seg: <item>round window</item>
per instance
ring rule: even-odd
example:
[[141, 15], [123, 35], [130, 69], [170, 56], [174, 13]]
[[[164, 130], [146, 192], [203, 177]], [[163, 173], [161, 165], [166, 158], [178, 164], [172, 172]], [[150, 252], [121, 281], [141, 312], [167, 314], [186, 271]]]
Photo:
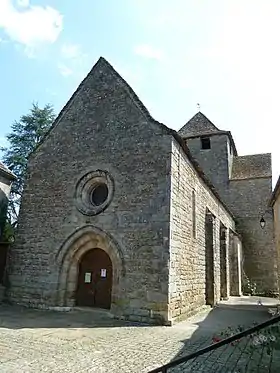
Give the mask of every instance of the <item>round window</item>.
[[103, 184], [97, 184], [99, 185], [95, 186], [91, 194], [91, 201], [95, 206], [99, 206], [101, 205], [107, 200], [109, 192], [107, 185], [102, 183]]
[[97, 170], [88, 173], [81, 178], [78, 183], [76, 187], [75, 200], [76, 198], [76, 206], [80, 212], [86, 215], [95, 215], [105, 210], [110, 203], [113, 197], [114, 191], [114, 182], [112, 178], [107, 171]]

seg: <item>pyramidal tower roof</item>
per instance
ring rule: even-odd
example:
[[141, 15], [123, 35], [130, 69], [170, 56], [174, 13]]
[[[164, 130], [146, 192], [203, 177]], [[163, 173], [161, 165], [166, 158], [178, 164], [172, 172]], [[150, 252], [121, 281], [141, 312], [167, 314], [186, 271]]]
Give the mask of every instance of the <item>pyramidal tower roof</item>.
[[215, 133], [223, 132], [216, 127], [204, 114], [199, 111], [199, 112], [192, 117], [178, 132], [179, 135], [184, 138], [203, 135]]
[[227, 135], [229, 139], [232, 146], [234, 155], [236, 156], [238, 155], [234, 140], [230, 131], [226, 131], [218, 129], [204, 114], [199, 111], [199, 112], [192, 117], [178, 132], [178, 134], [182, 139], [186, 139], [191, 138], [203, 136], [209, 136], [218, 134], [219, 135]]

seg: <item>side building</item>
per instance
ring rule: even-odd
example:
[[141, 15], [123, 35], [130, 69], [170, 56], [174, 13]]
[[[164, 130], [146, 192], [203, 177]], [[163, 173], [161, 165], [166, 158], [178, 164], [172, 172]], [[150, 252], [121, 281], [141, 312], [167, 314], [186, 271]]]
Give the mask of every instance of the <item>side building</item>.
[[10, 193], [12, 185], [12, 183], [16, 178], [14, 174], [1, 162], [0, 163], [0, 237], [2, 237], [4, 225], [5, 225], [7, 210]]
[[7, 210], [11, 188], [13, 182], [16, 178], [14, 174], [0, 161], [0, 302], [2, 301], [4, 294], [4, 285], [3, 287], [6, 262], [7, 254], [9, 245], [6, 241], [6, 238], [4, 234], [4, 229], [7, 216]]
[[[271, 197], [270, 201], [269, 202], [269, 208], [273, 208], [274, 222], [274, 238], [276, 246], [277, 254], [278, 274], [278, 281], [280, 285], [280, 176], [279, 176]], [[264, 220], [264, 224], [266, 224], [265, 218]]]

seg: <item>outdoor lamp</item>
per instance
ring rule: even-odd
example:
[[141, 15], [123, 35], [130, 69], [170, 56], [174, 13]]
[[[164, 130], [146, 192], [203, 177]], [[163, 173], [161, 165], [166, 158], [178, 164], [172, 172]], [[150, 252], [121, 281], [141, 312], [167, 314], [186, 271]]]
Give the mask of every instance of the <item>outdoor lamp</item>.
[[262, 216], [260, 220], [260, 225], [263, 230], [266, 224], [266, 222], [263, 216]]

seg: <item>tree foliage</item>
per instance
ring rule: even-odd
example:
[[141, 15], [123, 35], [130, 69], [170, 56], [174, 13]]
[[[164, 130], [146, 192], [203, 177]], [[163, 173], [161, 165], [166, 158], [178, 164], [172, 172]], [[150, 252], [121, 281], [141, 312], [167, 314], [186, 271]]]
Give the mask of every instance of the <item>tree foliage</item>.
[[53, 107], [48, 104], [41, 108], [34, 102], [29, 113], [21, 116], [20, 120], [13, 123], [11, 127], [11, 132], [6, 137], [8, 141], [8, 146], [4, 148], [1, 148], [3, 161], [6, 166], [14, 173], [17, 178], [12, 185], [8, 210], [8, 222], [14, 226], [16, 225], [19, 208], [24, 185], [24, 181], [26, 174], [28, 158], [30, 154], [40, 142], [50, 127], [55, 118]]

